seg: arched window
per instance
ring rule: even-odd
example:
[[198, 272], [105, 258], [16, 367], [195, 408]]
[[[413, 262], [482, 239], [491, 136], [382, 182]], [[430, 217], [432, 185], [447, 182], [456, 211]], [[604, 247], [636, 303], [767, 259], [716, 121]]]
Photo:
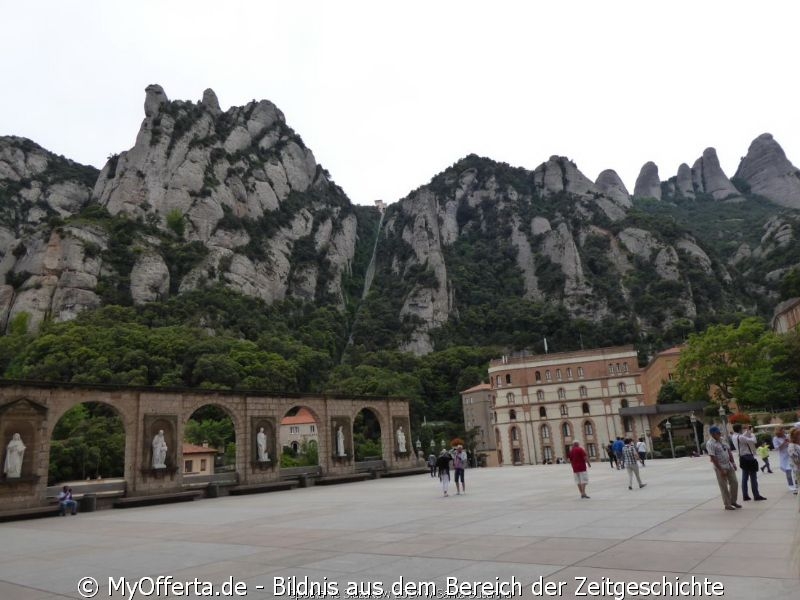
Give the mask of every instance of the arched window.
[[548, 425], [542, 425], [541, 428], [541, 437], [544, 439], [549, 439], [550, 437], [550, 429]]
[[567, 368], [567, 378], [572, 380], [573, 376], [572, 368]]
[[550, 381], [552, 380], [550, 371], [546, 369], [545, 374], [545, 379], [546, 381]]
[[585, 403], [582, 403], [582, 413], [585, 414], [589, 414], [590, 412], [590, 408], [588, 403], [587, 402], [583, 402]]
[[540, 371], [536, 371], [535, 374], [535, 381], [537, 382], [541, 382], [541, 375]]
[[559, 388], [558, 391], [558, 398], [563, 400], [567, 398], [566, 397], [565, 391], [563, 388]]
[[629, 404], [627, 399], [622, 399], [620, 403], [620, 407], [622, 408], [626, 408], [630, 405]]
[[594, 435], [592, 422], [588, 421], [584, 421], [584, 434], [587, 436], [592, 436]]
[[547, 418], [546, 409], [543, 405], [539, 408], [539, 412], [540, 418]]
[[544, 449], [544, 457], [547, 462], [552, 462], [553, 458], [553, 452], [551, 447], [549, 446], [545, 446]]
[[631, 417], [627, 416], [623, 418], [623, 425], [625, 432], [632, 432], [633, 430], [632, 422]]
[[613, 374], [614, 370], [613, 364], [609, 364], [608, 367], [608, 374]]
[[563, 437], [567, 438], [572, 437], [572, 432], [570, 424], [568, 422], [564, 422], [562, 425], [562, 431]]
[[544, 392], [541, 390], [537, 390], [536, 397], [537, 397], [537, 401], [544, 401]]
[[587, 446], [588, 451], [590, 459], [591, 458], [596, 458], [597, 456], [597, 449], [595, 444], [591, 443], [590, 442]]
[[518, 430], [516, 427], [512, 427], [510, 431], [511, 433], [511, 437], [512, 441], [518, 441], [519, 437]]
[[493, 412], [493, 419], [495, 423], [497, 420], [497, 414], [496, 412], [497, 411]]
[[511, 384], [512, 381], [511, 376], [510, 374], [506, 374], [505, 379], [507, 384]]
[[509, 419], [512, 420], [516, 420], [517, 416], [516, 415], [516, 411], [512, 409], [512, 410], [509, 411]]
[[578, 367], [577, 369], [577, 373], [579, 378], [583, 378], [584, 376], [584, 371], [582, 367]]
[[561, 369], [557, 369], [556, 372], [556, 379], [560, 381], [561, 379], [562, 381], [562, 374]]
[[626, 393], [626, 385], [624, 382], [620, 382], [618, 385], [618, 391], [621, 395], [622, 394]]
[[568, 414], [568, 408], [566, 404], [561, 404], [559, 407], [560, 415], [563, 416], [567, 416]]
[[511, 392], [509, 392], [506, 397], [507, 399], [507, 405], [511, 405], [515, 404], [515, 395]]
[[579, 387], [579, 391], [580, 397], [584, 398], [588, 396], [588, 391], [586, 387], [582, 385]]
[[622, 365], [622, 371], [626, 373], [628, 372], [628, 363], [626, 362], [625, 361]]

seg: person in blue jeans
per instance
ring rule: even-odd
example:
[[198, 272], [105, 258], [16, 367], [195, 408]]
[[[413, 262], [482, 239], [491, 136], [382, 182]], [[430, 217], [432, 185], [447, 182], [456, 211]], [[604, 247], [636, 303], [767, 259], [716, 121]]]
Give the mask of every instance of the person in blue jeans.
[[72, 493], [72, 489], [67, 486], [64, 486], [58, 496], [57, 499], [59, 503], [60, 511], [60, 516], [65, 516], [68, 509], [70, 510], [72, 515], [77, 515], [77, 503], [74, 499]]
[[623, 454], [624, 442], [621, 437], [617, 437], [612, 447], [616, 458], [617, 469], [623, 469]]
[[[461, 493], [466, 493], [464, 475], [465, 470], [468, 458], [468, 456], [462, 445], [458, 445], [455, 453], [453, 462], [455, 474], [455, 480], [457, 491], [457, 495], [461, 495]], [[459, 486], [459, 481], [460, 483], [460, 489]]]

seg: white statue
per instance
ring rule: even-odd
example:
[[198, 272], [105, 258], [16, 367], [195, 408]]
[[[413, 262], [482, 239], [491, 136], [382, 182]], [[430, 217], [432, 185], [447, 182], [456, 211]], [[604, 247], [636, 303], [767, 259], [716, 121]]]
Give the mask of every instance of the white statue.
[[401, 425], [397, 430], [396, 435], [399, 453], [407, 453], [406, 444], [406, 437], [402, 427]]
[[344, 435], [342, 426], [340, 425], [337, 430], [336, 434], [337, 454], [340, 458], [346, 456], [345, 452], [344, 443]]
[[261, 427], [258, 432], [256, 437], [258, 453], [258, 462], [268, 462], [269, 458], [267, 450], [267, 437], [264, 431], [264, 427]]
[[166, 469], [166, 457], [168, 448], [166, 443], [163, 430], [159, 430], [153, 439], [152, 444], [153, 457], [152, 458], [152, 469]]
[[11, 440], [8, 444], [3, 471], [7, 478], [20, 478], [22, 469], [23, 457], [26, 447], [23, 442], [19, 433], [14, 433]]

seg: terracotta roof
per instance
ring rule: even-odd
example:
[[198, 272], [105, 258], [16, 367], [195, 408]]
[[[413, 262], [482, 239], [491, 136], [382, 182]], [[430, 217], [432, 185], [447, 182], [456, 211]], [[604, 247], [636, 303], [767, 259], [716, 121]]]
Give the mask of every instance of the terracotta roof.
[[463, 394], [478, 392], [478, 391], [491, 390], [492, 388], [489, 383], [481, 383], [459, 393]]
[[677, 354], [679, 355], [685, 346], [683, 345], [678, 345], [658, 353], [658, 356], [667, 355], [673, 355]]
[[286, 416], [281, 421], [281, 425], [313, 424], [317, 422], [312, 413], [306, 407], [301, 407], [294, 416]]
[[184, 442], [182, 445], [182, 452], [184, 455], [189, 454], [200, 454], [202, 453], [207, 454], [212, 453], [216, 454], [217, 450], [212, 447], [200, 446]]

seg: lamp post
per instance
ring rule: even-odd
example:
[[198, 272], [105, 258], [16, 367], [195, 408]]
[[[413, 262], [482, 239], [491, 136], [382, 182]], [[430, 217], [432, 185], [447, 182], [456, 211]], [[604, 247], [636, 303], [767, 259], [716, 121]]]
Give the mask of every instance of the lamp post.
[[418, 438], [415, 444], [416, 450], [417, 459], [417, 463], [418, 465], [422, 455], [422, 443], [420, 439]]
[[671, 422], [668, 420], [665, 425], [668, 434], [670, 445], [672, 457], [674, 460], [675, 456], [673, 441], [671, 432], [672, 426]]
[[697, 419], [693, 411], [692, 411], [690, 415], [690, 420], [694, 435], [694, 440], [695, 438], [697, 452], [698, 456], [701, 455], [700, 444], [699, 446], [699, 441], [696, 424], [697, 424]]

